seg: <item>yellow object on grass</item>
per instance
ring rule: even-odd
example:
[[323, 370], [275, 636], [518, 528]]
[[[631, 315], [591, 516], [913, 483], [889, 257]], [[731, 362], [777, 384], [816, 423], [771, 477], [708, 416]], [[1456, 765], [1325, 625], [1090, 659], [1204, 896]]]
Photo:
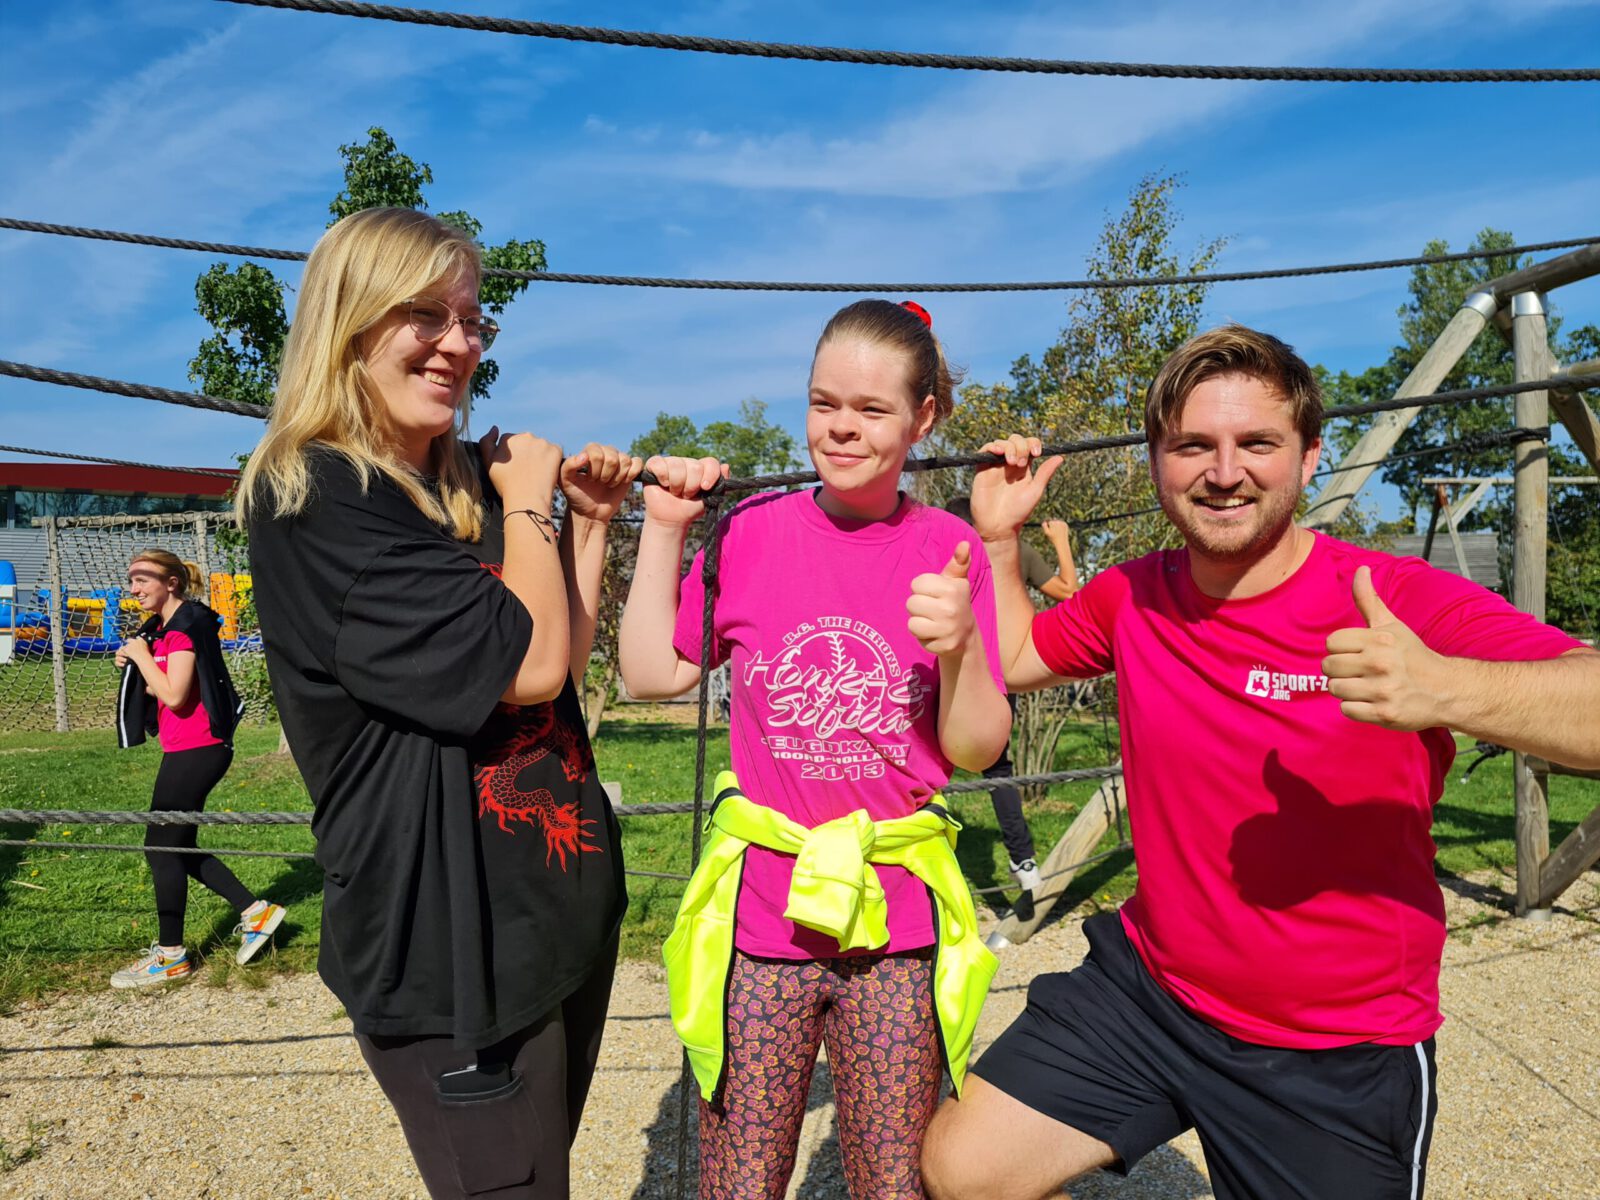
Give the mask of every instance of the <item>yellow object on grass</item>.
[[888, 943], [886, 902], [874, 863], [903, 866], [931, 889], [935, 913], [934, 1003], [942, 1049], [957, 1094], [961, 1091], [979, 1013], [998, 962], [978, 937], [975, 908], [953, 851], [960, 824], [933, 800], [910, 816], [875, 822], [861, 809], [811, 830], [742, 794], [732, 771], [718, 774], [703, 856], [686, 888], [673, 930], [664, 944], [672, 1022], [684, 1044], [702, 1096], [709, 1100], [720, 1082], [726, 1053], [726, 986], [733, 959], [736, 910], [745, 849], [754, 844], [797, 857], [785, 917], [837, 939], [843, 949], [873, 950]]

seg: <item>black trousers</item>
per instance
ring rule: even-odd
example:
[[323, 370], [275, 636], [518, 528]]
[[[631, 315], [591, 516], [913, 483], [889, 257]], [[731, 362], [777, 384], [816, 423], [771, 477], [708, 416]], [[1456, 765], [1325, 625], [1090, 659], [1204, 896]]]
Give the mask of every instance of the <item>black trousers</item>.
[[433, 1200], [566, 1200], [569, 1194], [569, 1157], [597, 1061], [609, 1004], [617, 951], [614, 939], [580, 987], [532, 1024], [491, 1047], [476, 1051], [459, 1048], [450, 1036], [400, 1037], [356, 1034], [363, 1056], [396, 1112], [425, 1186]]
[[[257, 897], [215, 856], [160, 852], [146, 853], [153, 880], [158, 920], [158, 937], [162, 945], [174, 946], [182, 944], [189, 877], [221, 896], [240, 913], [254, 903]], [[163, 754], [154, 787], [151, 811], [202, 812], [210, 791], [226, 774], [233, 756], [232, 747], [221, 744]], [[148, 825], [145, 847], [196, 847], [198, 827], [191, 825]]]
[[[991, 791], [990, 796], [1007, 853], [1011, 862], [1020, 863], [1035, 857], [1035, 843], [1024, 817], [1020, 792], [1013, 786], [1007, 785]], [[1014, 771], [1008, 747], [993, 765], [983, 772], [984, 777], [990, 779], [1011, 777]], [[1013, 715], [1016, 705], [1015, 696], [1007, 696]]]

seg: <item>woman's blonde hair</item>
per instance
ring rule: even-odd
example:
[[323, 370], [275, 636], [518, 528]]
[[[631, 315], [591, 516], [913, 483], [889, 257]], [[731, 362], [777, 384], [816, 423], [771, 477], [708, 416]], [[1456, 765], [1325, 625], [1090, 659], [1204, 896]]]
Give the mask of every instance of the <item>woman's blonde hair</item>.
[[254, 505], [265, 505], [278, 518], [303, 510], [311, 485], [304, 454], [309, 443], [320, 442], [343, 454], [355, 465], [365, 489], [375, 471], [388, 477], [432, 520], [459, 538], [475, 542], [481, 534], [481, 485], [464, 449], [470, 404], [464, 396], [452, 427], [431, 442], [429, 470], [437, 479], [437, 495], [397, 455], [383, 400], [373, 385], [364, 357], [364, 337], [397, 303], [466, 277], [476, 287], [481, 279], [480, 250], [465, 231], [410, 208], [374, 208], [346, 216], [325, 233], [309, 256], [291, 329], [286, 340], [275, 401], [264, 436], [244, 468], [238, 487], [235, 516], [243, 524]]
[[181, 559], [171, 552], [161, 548], [152, 548], [136, 552], [130, 560], [130, 565], [139, 562], [148, 562], [160, 568], [163, 578], [175, 578], [178, 583], [178, 595], [180, 599], [192, 598], [191, 588], [200, 582], [200, 570], [196, 563]]

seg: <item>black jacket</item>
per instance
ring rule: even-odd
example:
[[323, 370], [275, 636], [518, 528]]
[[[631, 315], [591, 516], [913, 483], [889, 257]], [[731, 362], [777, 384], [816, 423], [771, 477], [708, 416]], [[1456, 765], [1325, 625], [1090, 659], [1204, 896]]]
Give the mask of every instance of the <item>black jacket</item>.
[[[187, 634], [195, 648], [199, 700], [208, 715], [211, 734], [228, 745], [245, 707], [231, 681], [219, 637], [220, 616], [200, 601], [185, 601], [166, 624], [164, 629]], [[125, 665], [119, 690], [117, 716], [118, 745], [125, 748], [144, 743], [147, 734], [157, 733], [157, 704], [137, 666], [130, 662]], [[136, 635], [151, 643], [164, 630], [160, 616], [152, 616], [141, 627]]]

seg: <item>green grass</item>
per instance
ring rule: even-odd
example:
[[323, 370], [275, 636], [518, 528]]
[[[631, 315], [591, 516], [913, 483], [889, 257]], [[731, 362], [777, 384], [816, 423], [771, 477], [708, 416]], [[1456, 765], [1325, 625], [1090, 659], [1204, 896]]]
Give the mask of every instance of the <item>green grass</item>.
[[[0, 1012], [26, 1000], [74, 990], [104, 988], [106, 976], [155, 938], [155, 919], [148, 872], [141, 853], [0, 847]], [[0, 808], [145, 810], [161, 752], [152, 745], [120, 752], [106, 729], [67, 733], [0, 733]], [[260, 986], [272, 973], [313, 970], [320, 931], [320, 874], [310, 862], [231, 857], [229, 864], [249, 887], [292, 908], [272, 950], [244, 969], [233, 965], [231, 931], [237, 918], [219, 898], [192, 884], [186, 941], [201, 960], [202, 984]], [[1468, 784], [1459, 783], [1466, 759], [1459, 760], [1435, 813], [1440, 875], [1453, 876], [1489, 869], [1515, 870], [1509, 755], [1479, 767]], [[602, 779], [622, 782], [624, 803], [687, 800], [692, 796], [695, 730], [668, 721], [619, 719], [606, 722], [595, 745]], [[291, 762], [276, 755], [277, 727], [241, 728], [234, 767], [210, 798], [209, 810], [260, 811], [305, 810], [309, 801]], [[623, 818], [625, 857], [630, 869], [682, 873], [689, 867], [691, 817], [642, 816]], [[629, 957], [654, 959], [670, 927], [682, 886], [678, 881], [632, 877], [622, 951]], [[956, 809], [965, 826], [957, 853], [969, 881], [978, 888], [1010, 883], [999, 831], [986, 795], [955, 797]], [[1136, 880], [1130, 852], [1121, 852], [1079, 874], [1067, 895], [1066, 907], [1115, 905], [1130, 893]], [[1094, 781], [1056, 787], [1027, 811], [1042, 858], [1096, 788]], [[305, 851], [313, 844], [304, 826], [202, 827], [199, 841], [205, 846]], [[1600, 800], [1600, 782], [1551, 777], [1551, 841], [1556, 845]], [[139, 845], [143, 826], [0, 826], [0, 838]], [[1104, 733], [1098, 723], [1069, 726], [1057, 755], [1059, 769], [1104, 763]], [[718, 729], [708, 745], [707, 779], [728, 763], [726, 733]], [[1005, 909], [1004, 896], [980, 897], [993, 912]], [[1115, 829], [1101, 842], [1104, 849], [1117, 841]]]
[[39, 1157], [44, 1148], [44, 1136], [58, 1122], [37, 1120], [30, 1118], [27, 1123], [26, 1133], [23, 1141], [15, 1145], [0, 1138], [0, 1174], [6, 1174]]
[[[29, 654], [0, 665], [0, 730], [55, 731], [53, 663], [50, 656]], [[63, 661], [70, 719], [74, 727], [114, 729], [116, 699], [121, 676], [111, 654], [69, 655]]]
[[[107, 975], [156, 938], [155, 917], [148, 870], [141, 853], [0, 847], [0, 1009], [21, 999], [84, 987], [103, 988]], [[109, 729], [66, 733], [0, 733], [0, 807], [145, 811], [161, 753], [154, 743], [119, 751]], [[248, 968], [255, 973], [313, 968], [320, 925], [320, 903], [321, 875], [309, 861], [236, 858], [227, 860], [246, 886], [294, 907], [277, 940], [280, 950]], [[276, 811], [309, 809], [309, 801], [293, 764], [277, 755], [278, 729], [246, 726], [239, 731], [235, 763], [208, 803], [210, 811]], [[209, 891], [192, 885], [186, 940], [205, 959], [216, 953], [211, 967], [232, 966], [230, 935], [238, 915]], [[201, 846], [300, 851], [313, 848], [309, 828], [296, 826], [204, 827], [199, 834]], [[0, 823], [0, 838], [140, 845], [143, 825], [39, 826]]]

